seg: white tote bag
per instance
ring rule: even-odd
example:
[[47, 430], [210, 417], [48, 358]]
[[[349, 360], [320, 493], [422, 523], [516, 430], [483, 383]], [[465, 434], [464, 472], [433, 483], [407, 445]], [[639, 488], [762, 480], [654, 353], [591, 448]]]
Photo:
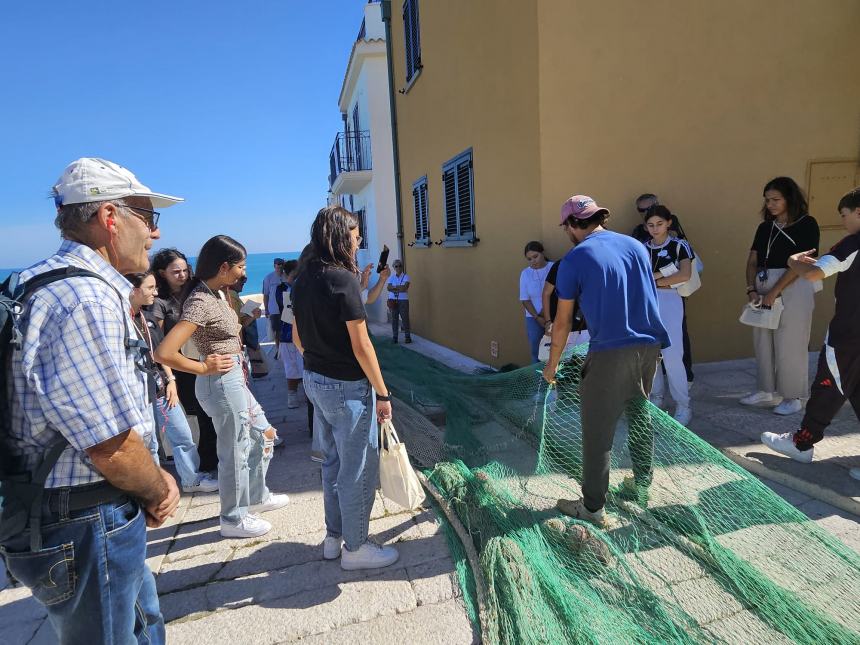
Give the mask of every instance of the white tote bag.
[[743, 308], [739, 321], [745, 325], [773, 330], [778, 328], [782, 311], [784, 307], [781, 296], [775, 300], [772, 308], [766, 308], [748, 303]]
[[410, 463], [405, 444], [400, 441], [391, 420], [385, 420], [381, 427], [381, 450], [379, 471], [382, 491], [386, 498], [409, 510], [414, 510], [419, 507], [425, 498], [425, 493]]

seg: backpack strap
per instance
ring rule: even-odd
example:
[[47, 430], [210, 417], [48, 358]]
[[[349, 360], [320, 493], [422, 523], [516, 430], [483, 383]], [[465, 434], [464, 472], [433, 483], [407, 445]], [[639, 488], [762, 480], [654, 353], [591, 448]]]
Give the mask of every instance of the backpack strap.
[[[108, 285], [117, 295], [122, 311], [124, 306], [124, 298], [108, 281], [105, 277], [93, 271], [73, 266], [67, 266], [35, 275], [23, 284], [23, 288], [20, 295], [16, 295], [16, 300], [24, 307], [30, 297], [38, 290], [52, 283], [74, 277], [84, 277], [97, 279]], [[124, 323], [124, 346], [128, 349], [133, 346], [129, 334], [128, 325]]]
[[[30, 489], [33, 493], [29, 510], [30, 544], [32, 553], [42, 549], [41, 525], [42, 503], [44, 498], [44, 486], [50, 473], [69, 444], [65, 437], [61, 434], [48, 447], [40, 463], [30, 481]], [[121, 311], [124, 306], [124, 298], [108, 281], [104, 276], [92, 271], [72, 266], [69, 266], [37, 274], [16, 288], [15, 299], [22, 307], [26, 307], [29, 299], [36, 291], [52, 283], [74, 277], [95, 278], [107, 284], [118, 295]], [[137, 345], [130, 340], [128, 324], [123, 320], [124, 345], [127, 350]]]
[[42, 461], [33, 475], [31, 484], [36, 491], [29, 510], [30, 542], [31, 552], [41, 551], [42, 545], [41, 524], [42, 504], [44, 497], [44, 486], [47, 478], [67, 446], [68, 442], [62, 434], [49, 446]]

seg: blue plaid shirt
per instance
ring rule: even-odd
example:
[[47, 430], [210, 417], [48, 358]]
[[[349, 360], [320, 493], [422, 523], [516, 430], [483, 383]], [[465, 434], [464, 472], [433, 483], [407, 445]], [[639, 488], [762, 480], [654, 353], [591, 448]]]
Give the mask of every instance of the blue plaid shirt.
[[12, 450], [32, 472], [43, 457], [45, 449], [61, 432], [70, 444], [47, 479], [46, 488], [75, 486], [101, 481], [101, 477], [84, 451], [130, 429], [139, 433], [147, 446], [151, 444], [154, 424], [147, 395], [145, 376], [135, 366], [136, 350], [127, 350], [124, 344], [126, 328], [131, 339], [136, 338], [130, 314], [131, 284], [107, 262], [90, 248], [75, 242], [64, 241], [55, 255], [22, 272], [22, 281], [49, 270], [71, 265], [96, 272], [105, 277], [109, 284], [94, 278], [78, 277], [57, 281], [37, 291], [26, 304], [21, 323], [22, 347], [12, 354], [10, 382]]

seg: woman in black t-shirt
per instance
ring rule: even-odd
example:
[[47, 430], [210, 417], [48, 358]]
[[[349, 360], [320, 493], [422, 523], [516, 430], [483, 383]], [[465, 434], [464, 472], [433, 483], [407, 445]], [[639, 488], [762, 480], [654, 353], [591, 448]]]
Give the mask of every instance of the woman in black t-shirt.
[[756, 231], [746, 266], [746, 292], [749, 302], [771, 307], [780, 298], [784, 307], [777, 330], [752, 328], [758, 370], [757, 389], [740, 400], [741, 404], [774, 406], [774, 413], [786, 415], [802, 411], [801, 399], [808, 395], [808, 354], [814, 299], [815, 285], [799, 279], [795, 273], [787, 270], [788, 258], [795, 253], [818, 248], [820, 237], [818, 223], [808, 212], [807, 202], [795, 181], [787, 177], [777, 177], [766, 184], [763, 191], [764, 201], [761, 213], [763, 220]]
[[369, 518], [379, 478], [378, 430], [376, 420], [392, 419], [390, 393], [385, 384], [368, 333], [355, 256], [361, 241], [357, 216], [337, 206], [320, 210], [311, 228], [312, 259], [302, 266], [292, 288], [294, 318], [293, 341], [304, 357], [304, 392], [314, 407], [314, 432], [323, 456], [322, 474], [327, 535], [323, 544], [323, 556], [327, 559], [341, 558], [341, 567], [348, 570], [382, 568], [398, 560], [398, 551], [392, 546], [380, 546], [368, 540]]

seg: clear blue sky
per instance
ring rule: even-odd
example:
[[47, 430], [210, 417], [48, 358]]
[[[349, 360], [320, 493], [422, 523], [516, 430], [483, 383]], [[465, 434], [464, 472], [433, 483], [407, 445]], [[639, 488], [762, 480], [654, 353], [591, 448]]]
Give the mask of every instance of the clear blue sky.
[[337, 101], [348, 58], [363, 16], [364, 0], [257, 0], [250, 2], [203, 0], [128, 2], [82, 0], [78, 2], [4, 2], [0, 24], [0, 254], [0, 267], [23, 267], [57, 250], [59, 237], [53, 225], [54, 208], [47, 194], [64, 167], [79, 156], [100, 156], [124, 165], [154, 190], [185, 197], [188, 202], [164, 210], [160, 246], [177, 246], [193, 256], [209, 236], [224, 232], [243, 242], [251, 252], [301, 250], [314, 214], [324, 204], [327, 191], [328, 155], [336, 132], [342, 127]]

